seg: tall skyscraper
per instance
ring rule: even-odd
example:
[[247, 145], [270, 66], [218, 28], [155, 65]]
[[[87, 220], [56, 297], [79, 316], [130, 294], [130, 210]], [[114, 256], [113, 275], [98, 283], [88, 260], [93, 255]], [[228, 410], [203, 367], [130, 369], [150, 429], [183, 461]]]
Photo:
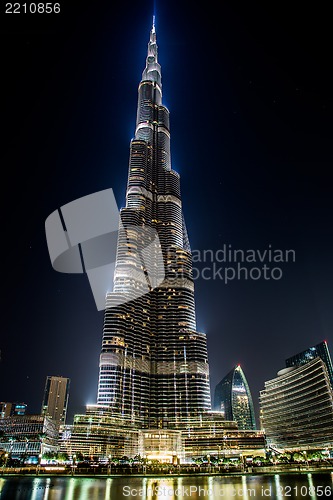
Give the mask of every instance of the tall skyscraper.
[[226, 420], [236, 421], [239, 429], [246, 430], [252, 430], [256, 429], [255, 415], [252, 397], [249, 386], [243, 371], [240, 365], [237, 365], [218, 383], [215, 389], [214, 400], [214, 409], [223, 413]]
[[[148, 47], [146, 63], [139, 86], [135, 136], [130, 145], [129, 171], [125, 207], [121, 209], [113, 292], [107, 294], [99, 377], [97, 406], [106, 408], [116, 417], [120, 417], [141, 427], [167, 427], [171, 422], [173, 426], [187, 417], [195, 417], [210, 409], [209, 369], [208, 364], [206, 335], [196, 330], [194, 287], [192, 275], [192, 256], [183, 215], [179, 174], [171, 168], [169, 111], [162, 103], [161, 69], [158, 59], [155, 25], [153, 21]], [[160, 242], [156, 246], [156, 260], [150, 255], [150, 264], [153, 269], [157, 259], [157, 252], [162, 252], [165, 277], [158, 287], [148, 281], [147, 270], [140, 257], [140, 252], [147, 242], [143, 234], [144, 229], [156, 231]], [[138, 291], [142, 290], [142, 295], [138, 298]]]
[[58, 376], [48, 376], [46, 380], [41, 414], [42, 414], [52, 418], [58, 426], [65, 424], [68, 403], [69, 393], [70, 379]]

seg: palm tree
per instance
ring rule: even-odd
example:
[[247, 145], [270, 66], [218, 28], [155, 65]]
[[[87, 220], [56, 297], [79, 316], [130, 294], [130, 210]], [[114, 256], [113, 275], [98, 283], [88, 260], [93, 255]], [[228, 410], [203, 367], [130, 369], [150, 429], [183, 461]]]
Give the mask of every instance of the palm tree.
[[[67, 452], [58, 452], [57, 455], [57, 460], [60, 461], [67, 461], [69, 460], [69, 456]], [[83, 454], [78, 453], [77, 456], [81, 455]], [[82, 458], [78, 459], [81, 460], [81, 459]]]
[[55, 459], [57, 456], [58, 455], [54, 452], [51, 451], [47, 451], [43, 453], [42, 456], [43, 459], [50, 460]]
[[194, 457], [193, 459], [192, 457], [192, 462], [193, 460], [195, 464], [200, 466], [203, 462], [203, 458], [201, 457]]

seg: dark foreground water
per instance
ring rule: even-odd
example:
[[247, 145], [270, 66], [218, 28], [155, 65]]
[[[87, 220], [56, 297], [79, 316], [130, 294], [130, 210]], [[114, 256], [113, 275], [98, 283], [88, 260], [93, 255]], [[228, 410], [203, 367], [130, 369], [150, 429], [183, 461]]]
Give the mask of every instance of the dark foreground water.
[[145, 500], [206, 499], [212, 500], [219, 499], [236, 499], [267, 498], [274, 499], [291, 498], [318, 499], [333, 498], [333, 473], [316, 474], [286, 474], [247, 476], [204, 476], [149, 478], [139, 477], [95, 478], [67, 477], [0, 477], [0, 499], [19, 500], [89, 500], [130, 499]]

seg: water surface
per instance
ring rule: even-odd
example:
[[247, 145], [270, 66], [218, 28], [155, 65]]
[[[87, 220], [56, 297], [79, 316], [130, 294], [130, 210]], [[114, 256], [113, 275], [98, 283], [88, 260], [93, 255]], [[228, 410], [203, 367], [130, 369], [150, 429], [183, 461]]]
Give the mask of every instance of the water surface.
[[311, 499], [328, 498], [333, 498], [333, 473], [317, 473], [313, 474], [278, 474], [219, 476], [205, 476], [139, 477], [118, 477], [102, 478], [68, 477], [0, 477], [0, 500], [107, 500], [112, 499], [163, 500], [189, 499], [193, 500], [206, 499], [212, 500], [219, 499], [235, 499], [268, 498], [272, 499], [295, 498]]

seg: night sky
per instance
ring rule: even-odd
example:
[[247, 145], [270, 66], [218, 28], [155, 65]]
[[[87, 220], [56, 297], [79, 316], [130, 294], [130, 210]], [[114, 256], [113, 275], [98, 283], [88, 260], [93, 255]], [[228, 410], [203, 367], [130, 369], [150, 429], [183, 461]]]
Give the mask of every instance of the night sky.
[[[171, 113], [172, 167], [180, 173], [184, 214], [193, 251], [218, 250], [230, 245], [235, 249], [294, 249], [296, 262], [272, 264], [284, 270], [281, 280], [234, 280], [226, 284], [220, 279], [195, 281], [198, 329], [207, 333], [212, 390], [237, 362], [243, 366], [258, 411], [258, 397], [265, 381], [275, 377], [286, 358], [325, 339], [333, 351], [332, 96], [332, 38], [331, 17], [323, 2], [307, 5], [303, 2], [220, 2], [221, 12], [212, 3], [159, 0], [156, 9], [156, 25], [163, 84], [163, 101]], [[97, 312], [86, 276], [55, 273], [50, 264], [43, 225], [49, 214], [65, 203], [106, 188], [113, 188], [119, 207], [124, 205], [130, 141], [134, 134], [138, 85], [144, 65], [154, 2], [140, 2], [74, 2], [62, 1], [60, 15], [4, 14], [4, 2], [1, 7], [2, 141], [1, 151], [2, 223], [2, 301], [0, 395], [1, 401], [25, 401], [31, 414], [40, 410], [46, 375], [63, 375], [71, 378], [69, 417], [84, 410], [84, 404], [96, 402], [99, 357], [102, 334], [103, 312]]]

